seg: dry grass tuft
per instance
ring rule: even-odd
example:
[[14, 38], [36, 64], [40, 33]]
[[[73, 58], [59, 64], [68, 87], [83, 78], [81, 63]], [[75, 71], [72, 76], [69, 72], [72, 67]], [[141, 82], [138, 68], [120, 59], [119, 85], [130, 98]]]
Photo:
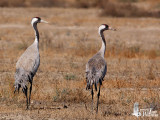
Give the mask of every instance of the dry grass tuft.
[[156, 11], [154, 12], [146, 10], [142, 8], [140, 8], [131, 3], [123, 3], [115, 2], [111, 2], [111, 0], [102, 0], [100, 6], [103, 10], [101, 14], [99, 15], [103, 16], [107, 16], [120, 17], [160, 17], [159, 10], [158, 12]]

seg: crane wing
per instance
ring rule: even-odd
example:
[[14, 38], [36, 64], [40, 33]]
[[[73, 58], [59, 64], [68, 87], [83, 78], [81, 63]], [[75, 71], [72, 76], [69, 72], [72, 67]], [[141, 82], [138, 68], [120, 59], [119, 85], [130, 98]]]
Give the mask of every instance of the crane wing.
[[18, 61], [16, 65], [16, 69], [21, 68], [22, 68], [27, 71], [29, 72], [33, 72], [31, 73], [35, 74], [38, 68], [40, 63], [40, 59], [39, 52], [34, 49], [31, 49], [35, 47], [31, 45], [28, 49], [27, 47], [27, 49], [21, 56]]
[[93, 58], [89, 60], [86, 66], [86, 76], [87, 88], [90, 89], [90, 86], [94, 84], [96, 84], [95, 87], [98, 83], [102, 84], [102, 81], [107, 71], [107, 68], [105, 60], [102, 58], [94, 58], [93, 56]]

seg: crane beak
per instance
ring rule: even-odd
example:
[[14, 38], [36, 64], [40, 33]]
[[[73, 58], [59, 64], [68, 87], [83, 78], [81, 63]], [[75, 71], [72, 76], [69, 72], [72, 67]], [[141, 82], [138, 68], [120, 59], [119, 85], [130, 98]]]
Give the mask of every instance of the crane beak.
[[116, 29], [111, 27], [107, 28], [110, 30], [116, 31]]
[[49, 22], [42, 20], [39, 22], [47, 23]]

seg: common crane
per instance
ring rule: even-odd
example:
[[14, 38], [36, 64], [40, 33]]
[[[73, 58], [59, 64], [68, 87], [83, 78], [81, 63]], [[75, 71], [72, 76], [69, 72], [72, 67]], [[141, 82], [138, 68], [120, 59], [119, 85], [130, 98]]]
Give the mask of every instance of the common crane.
[[96, 112], [98, 112], [98, 108], [100, 93], [100, 88], [102, 84], [103, 78], [105, 77], [107, 70], [107, 65], [105, 60], [104, 57], [105, 52], [106, 48], [106, 43], [105, 38], [103, 32], [106, 30], [116, 30], [112, 28], [105, 24], [102, 24], [99, 28], [98, 30], [99, 34], [101, 37], [102, 41], [102, 45], [100, 50], [90, 59], [89, 60], [87, 64], [86, 65], [86, 80], [87, 84], [86, 89], [91, 89], [92, 101], [92, 112], [93, 110], [93, 98], [94, 94], [93, 89], [93, 84], [95, 87], [96, 92], [97, 90], [97, 86], [99, 83], [99, 88], [97, 96], [97, 103]]
[[[30, 45], [22, 55], [21, 55], [16, 64], [15, 81], [14, 88], [15, 86], [14, 94], [18, 89], [18, 94], [19, 92], [20, 87], [21, 87], [24, 94], [25, 94], [26, 100], [26, 104], [27, 108], [25, 109], [28, 109], [30, 104], [31, 95], [32, 87], [33, 78], [37, 71], [39, 67], [40, 63], [39, 45], [39, 33], [37, 28], [37, 24], [43, 22], [43, 23], [47, 23], [47, 22], [43, 20], [39, 17], [34, 17], [33, 19], [32, 17], [31, 25], [33, 26], [35, 33], [35, 39], [33, 43], [33, 44]], [[30, 82], [29, 99], [28, 98], [28, 90], [29, 84]]]

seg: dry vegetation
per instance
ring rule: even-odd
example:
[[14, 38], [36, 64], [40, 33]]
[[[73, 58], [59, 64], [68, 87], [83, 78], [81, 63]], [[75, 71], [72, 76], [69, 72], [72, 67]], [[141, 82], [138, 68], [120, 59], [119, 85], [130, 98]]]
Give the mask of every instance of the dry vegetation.
[[52, 7], [79, 8], [99, 8], [103, 10], [99, 13], [100, 16], [104, 16], [123, 17], [160, 17], [160, 0], [1, 0], [0, 3], [0, 7]]
[[[122, 17], [160, 17], [160, 10], [154, 11], [156, 10], [152, 10], [154, 9], [150, 7], [146, 8], [148, 9], [144, 8], [144, 6], [146, 3], [141, 4], [143, 5], [138, 6], [137, 5], [137, 4], [130, 2], [126, 2], [128, 1], [126, 0], [121, 0], [119, 1], [123, 1], [123, 2], [114, 2], [110, 0], [101, 0], [100, 7], [104, 9], [103, 10], [101, 14], [99, 15], [103, 16], [107, 16]], [[125, 1], [126, 1], [125, 4], [124, 2]], [[131, 0], [129, 0], [131, 1], [133, 1]], [[133, 0], [134, 1], [136, 0]], [[138, 4], [139, 5], [139, 2]]]
[[[141, 108], [146, 108], [151, 106], [156, 106], [156, 110], [160, 111], [160, 50], [160, 21], [156, 18], [126, 18], [98, 17], [100, 13], [99, 9], [78, 9], [44, 8], [0, 8], [0, 73], [0, 119], [109, 119], [116, 119], [120, 120], [127, 119], [138, 119], [130, 114], [133, 112], [133, 105], [135, 102], [139, 102]], [[30, 110], [26, 111], [25, 108], [25, 99], [22, 93], [13, 95], [13, 90], [15, 65], [18, 58], [24, 51], [34, 40], [34, 35], [33, 30], [30, 24], [30, 19], [35, 16], [39, 16], [51, 23], [49, 24], [39, 24], [38, 26], [40, 33], [40, 48], [41, 62], [40, 67], [34, 79], [33, 84], [32, 101]], [[100, 98], [99, 114], [91, 114], [91, 100], [90, 91], [85, 90], [86, 85], [85, 78], [85, 65], [89, 58], [100, 48], [101, 42], [97, 32], [97, 29], [101, 23], [105, 23], [117, 28], [117, 32], [110, 31], [106, 31], [105, 34], [107, 45], [107, 49], [105, 57], [108, 65], [108, 72], [104, 80]], [[141, 119], [158, 119], [159, 118], [141, 117]]]

